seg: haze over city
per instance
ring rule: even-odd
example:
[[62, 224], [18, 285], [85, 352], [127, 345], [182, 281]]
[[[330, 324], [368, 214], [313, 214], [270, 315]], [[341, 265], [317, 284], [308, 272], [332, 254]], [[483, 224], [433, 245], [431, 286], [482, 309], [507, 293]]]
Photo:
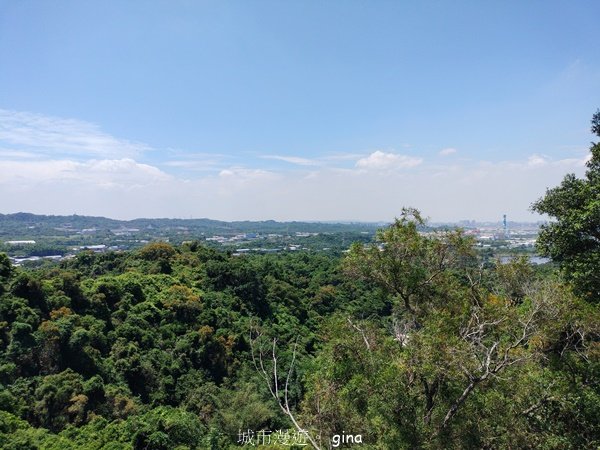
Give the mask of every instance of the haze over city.
[[589, 119], [599, 105], [600, 73], [596, 36], [599, 2], [424, 2], [417, 4], [394, 2], [153, 2], [150, 9], [145, 2], [0, 2], [0, 11], [0, 213], [76, 214], [128, 219], [139, 217], [206, 217], [223, 220], [289, 220], [390, 221], [405, 206], [416, 206], [434, 221], [499, 220], [503, 214], [519, 222], [540, 220], [528, 206], [569, 172], [583, 175], [590, 141]]

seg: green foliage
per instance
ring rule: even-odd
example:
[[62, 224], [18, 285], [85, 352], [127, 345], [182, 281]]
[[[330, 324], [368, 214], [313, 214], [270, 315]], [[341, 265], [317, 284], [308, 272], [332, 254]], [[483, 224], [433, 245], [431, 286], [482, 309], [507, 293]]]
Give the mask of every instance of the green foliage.
[[[368, 436], [367, 442], [374, 448], [594, 448], [600, 441], [600, 435], [594, 421], [600, 406], [598, 400], [597, 344], [600, 333], [597, 308], [581, 302], [555, 279], [538, 279], [525, 258], [487, 268], [478, 263], [467, 240], [458, 232], [429, 235], [418, 233], [422, 220], [417, 211], [407, 210], [389, 229], [379, 234], [379, 242], [369, 247], [354, 246], [344, 262], [346, 273], [359, 277], [384, 293], [395, 306], [387, 321], [361, 320], [338, 314], [324, 324], [324, 345], [318, 353], [307, 381], [302, 419], [325, 440], [341, 429]], [[576, 405], [582, 408], [576, 419], [571, 420]], [[569, 427], [578, 428], [578, 433], [572, 434]]]
[[[5, 253], [0, 253], [0, 286], [7, 282], [12, 274], [13, 270], [12, 266], [8, 257]], [[0, 290], [0, 294], [2, 293]]]
[[592, 123], [591, 131], [598, 136], [600, 136], [600, 109], [598, 109], [594, 115], [593, 115], [591, 123]]
[[391, 296], [396, 307], [413, 316], [417, 316], [427, 311], [437, 299], [444, 298], [440, 291], [446, 289], [445, 282], [455, 271], [463, 270], [475, 263], [475, 254], [472, 248], [474, 242], [458, 231], [443, 232], [439, 235], [428, 236], [420, 233], [419, 228], [425, 223], [419, 212], [413, 209], [403, 209], [401, 216], [391, 226], [377, 233], [377, 242], [368, 246], [354, 243], [345, 262], [346, 272], [351, 276], [366, 280], [375, 284], [387, 294]]
[[172, 272], [171, 262], [176, 253], [175, 249], [169, 244], [162, 242], [155, 242], [146, 245], [146, 246], [139, 250], [138, 255], [140, 259], [149, 263], [150, 263], [147, 267], [150, 273], [162, 273], [167, 274]]
[[[592, 448], [599, 444], [600, 376], [598, 338], [600, 331], [597, 307], [574, 296], [552, 273], [537, 273], [524, 258], [505, 264], [484, 264], [472, 250], [472, 241], [459, 231], [430, 232], [417, 210], [405, 210], [392, 226], [377, 233], [377, 242], [355, 244], [344, 258], [312, 252], [237, 256], [193, 242], [178, 246], [156, 242], [132, 252], [96, 254], [86, 251], [56, 267], [15, 268], [0, 254], [0, 447], [10, 449], [236, 449], [239, 430], [293, 429], [293, 420], [278, 405], [251, 357], [258, 345], [268, 356], [275, 339], [279, 372], [272, 377], [287, 388], [290, 411], [327, 449], [335, 433], [363, 434], [364, 448]], [[265, 371], [272, 372], [276, 364], [270, 357], [264, 360]]]
[[[592, 143], [590, 159], [586, 162], [587, 170], [585, 178], [579, 179], [573, 174], [567, 175], [559, 186], [547, 190], [545, 195], [532, 205], [533, 210], [553, 217], [555, 221], [542, 227], [538, 241], [538, 248], [545, 255], [550, 257], [560, 265], [566, 277], [573, 285], [576, 292], [592, 302], [600, 303], [600, 256], [600, 143]], [[592, 132], [600, 137], [600, 112], [595, 113], [592, 122]]]
[[[1, 283], [6, 287], [0, 298], [0, 409], [27, 421], [20, 438], [13, 442], [7, 437], [6, 445], [38, 447], [67, 442], [73, 448], [176, 448], [226, 447], [235, 442], [240, 425], [288, 428], [290, 423], [284, 422], [257, 380], [251, 365], [247, 338], [251, 321], [289, 339], [303, 334], [303, 354], [314, 348], [314, 333], [321, 316], [312, 311], [313, 300], [324, 287], [339, 283], [335, 270], [338, 260], [324, 256], [284, 255], [237, 257], [195, 244], [176, 248], [164, 243], [154, 243], [128, 255], [83, 253], [64, 263], [62, 269], [14, 270], [6, 259]], [[330, 294], [327, 300], [329, 310], [338, 297]]]

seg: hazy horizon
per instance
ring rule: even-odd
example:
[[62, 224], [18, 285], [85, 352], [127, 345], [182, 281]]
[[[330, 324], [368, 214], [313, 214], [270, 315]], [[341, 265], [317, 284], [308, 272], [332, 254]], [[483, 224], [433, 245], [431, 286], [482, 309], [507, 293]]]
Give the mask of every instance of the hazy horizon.
[[[273, 219], [268, 219], [250, 220], [246, 219], [238, 220], [224, 220], [216, 218], [206, 217], [136, 217], [132, 219], [121, 219], [116, 217], [84, 215], [75, 213], [71, 214], [37, 214], [25, 211], [17, 211], [15, 212], [0, 212], [0, 215], [8, 215], [27, 214], [40, 215], [50, 217], [71, 217], [75, 216], [79, 217], [98, 218], [119, 221], [125, 221], [130, 222], [138, 220], [179, 220], [183, 221], [204, 220], [229, 223], [236, 222], [272, 222], [285, 223], [290, 222], [309, 223], [332, 224], [359, 224], [374, 225], [391, 224], [394, 218], [387, 220], [372, 221], [354, 220], [301, 220], [280, 221]], [[476, 224], [502, 224], [503, 218], [501, 217], [496, 220], [482, 221], [466, 218], [455, 221], [436, 221], [432, 220], [428, 217], [424, 217], [427, 224], [435, 225], [456, 224], [467, 221], [472, 221]], [[529, 221], [521, 221], [513, 220], [507, 217], [507, 223], [529, 224], [536, 225], [541, 222], [545, 222], [545, 220]]]

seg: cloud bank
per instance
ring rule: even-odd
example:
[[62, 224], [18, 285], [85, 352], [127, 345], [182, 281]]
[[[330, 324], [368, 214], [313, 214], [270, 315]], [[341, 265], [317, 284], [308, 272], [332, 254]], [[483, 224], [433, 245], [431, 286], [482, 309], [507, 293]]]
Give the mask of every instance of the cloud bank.
[[[360, 154], [350, 152], [309, 158], [299, 156], [271, 155], [236, 161], [234, 155], [215, 155], [180, 152], [174, 161], [172, 152], [165, 151], [161, 161], [153, 150], [153, 163], [146, 160], [148, 145], [135, 143], [109, 135], [94, 125], [81, 121], [0, 110], [0, 213], [23, 211], [47, 214], [85, 214], [127, 219], [138, 217], [207, 217], [226, 220], [353, 220], [372, 221], [391, 220], [405, 206], [417, 207], [434, 220], [496, 220], [506, 213], [513, 220], [535, 220], [539, 217], [529, 213], [529, 206], [550, 187], [557, 185], [566, 173], [584, 174], [585, 157], [557, 159], [534, 153], [520, 160], [496, 162], [450, 159], [430, 159], [389, 151], [378, 150]], [[455, 149], [445, 149], [438, 154], [447, 156], [456, 153]], [[285, 161], [289, 166], [273, 166], [270, 160]]]

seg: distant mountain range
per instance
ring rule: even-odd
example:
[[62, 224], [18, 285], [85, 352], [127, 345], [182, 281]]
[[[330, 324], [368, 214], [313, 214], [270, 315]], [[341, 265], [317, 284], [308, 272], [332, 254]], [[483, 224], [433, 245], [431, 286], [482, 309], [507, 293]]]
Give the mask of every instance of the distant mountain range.
[[153, 229], [177, 229], [185, 228], [198, 233], [222, 233], [226, 234], [237, 233], [271, 233], [318, 232], [371, 231], [383, 227], [384, 223], [347, 222], [343, 223], [325, 222], [278, 222], [273, 220], [261, 221], [236, 221], [230, 222], [207, 219], [170, 219], [166, 218], [152, 219], [143, 218], [131, 220], [119, 220], [101, 217], [74, 215], [67, 216], [53, 215], [39, 215], [28, 213], [21, 212], [12, 214], [0, 214], [0, 234], [5, 234], [9, 230], [14, 232], [16, 228], [34, 230], [45, 233], [48, 229], [62, 231], [92, 229], [99, 231], [126, 229], [148, 230]]

